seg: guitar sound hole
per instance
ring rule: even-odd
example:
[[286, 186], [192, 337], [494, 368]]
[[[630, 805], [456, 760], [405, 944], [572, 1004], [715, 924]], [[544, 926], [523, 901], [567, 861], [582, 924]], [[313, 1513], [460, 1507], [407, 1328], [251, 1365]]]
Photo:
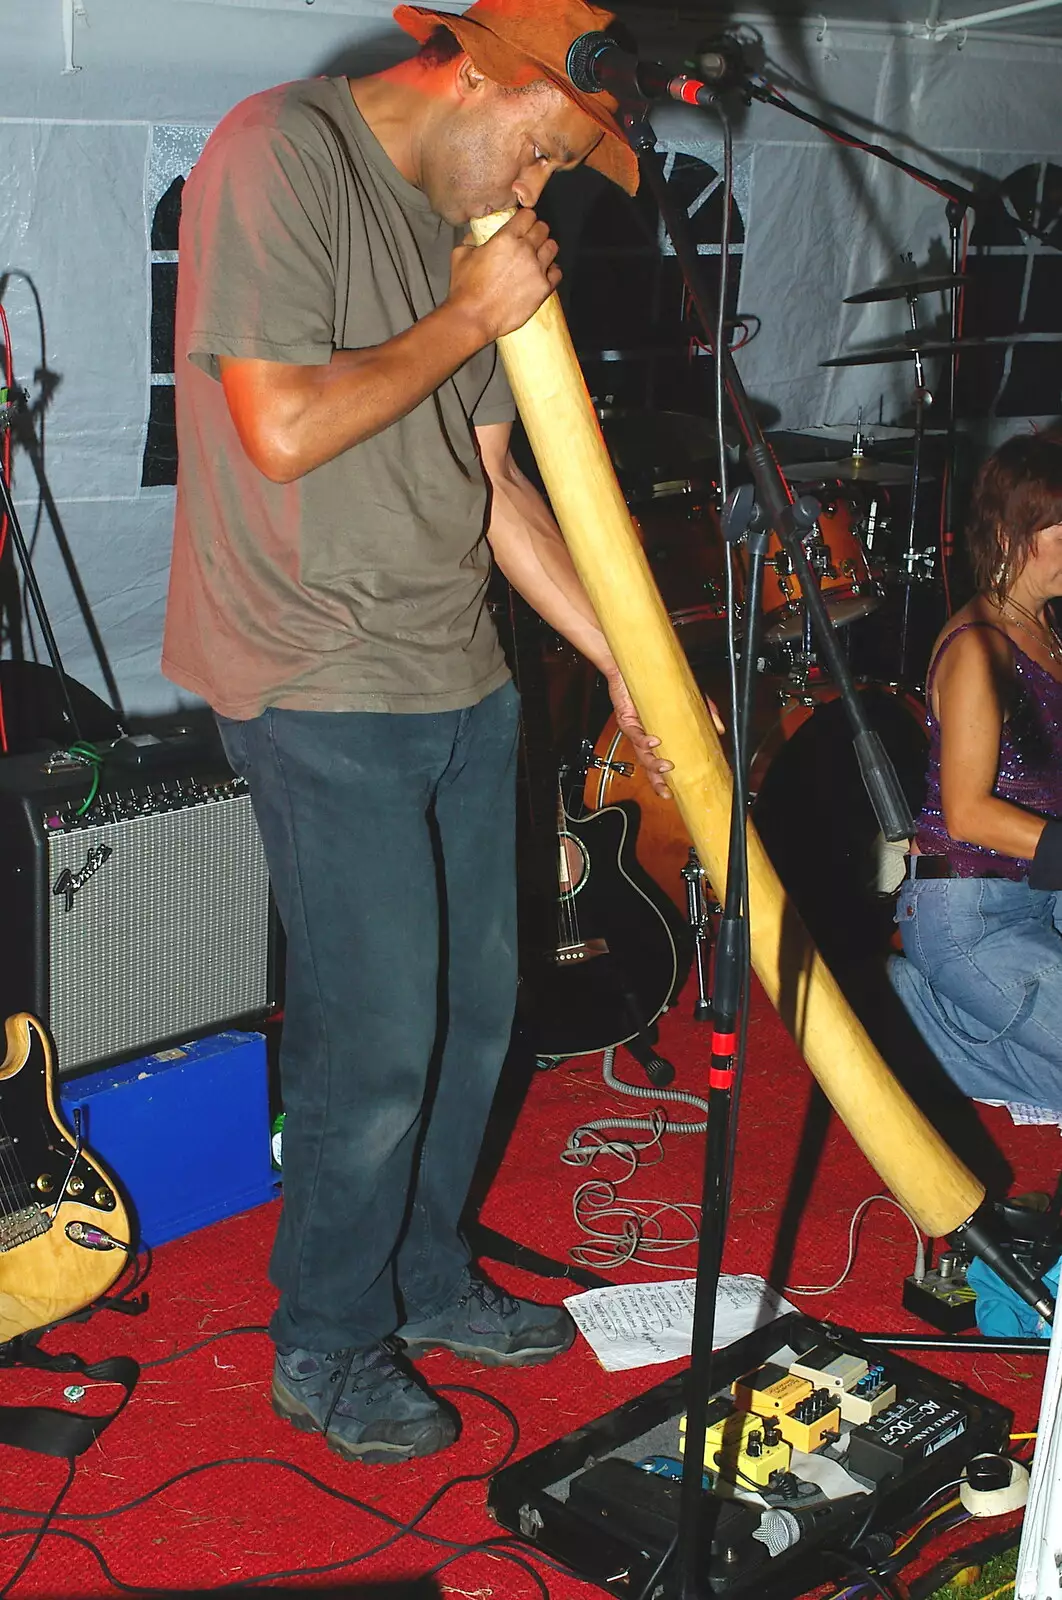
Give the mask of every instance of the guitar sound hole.
[[560, 839], [562, 858], [561, 880], [564, 887], [563, 892], [568, 895], [577, 895], [588, 877], [589, 867], [589, 858], [583, 845], [570, 834], [564, 833]]

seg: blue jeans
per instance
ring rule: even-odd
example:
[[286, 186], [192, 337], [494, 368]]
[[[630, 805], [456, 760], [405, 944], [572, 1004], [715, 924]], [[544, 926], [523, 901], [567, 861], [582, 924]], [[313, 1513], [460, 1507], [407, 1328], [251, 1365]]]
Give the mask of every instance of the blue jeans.
[[1062, 895], [1029, 889], [1028, 883], [986, 878], [954, 878], [907, 882], [901, 887], [896, 910], [906, 958], [891, 957], [888, 972], [893, 987], [931, 1050], [958, 1087], [973, 1098], [1022, 1102], [1062, 1110]]
[[269, 1271], [281, 1297], [270, 1330], [276, 1342], [321, 1351], [368, 1345], [408, 1320], [434, 1314], [454, 1293], [469, 1259], [458, 1228], [509, 1039], [516, 995], [515, 866], [515, 774], [519, 703], [509, 683], [475, 706], [448, 714], [330, 713], [268, 709], [252, 721], [218, 720], [229, 761], [247, 780], [288, 945], [281, 1073], [284, 1104], [283, 1206]]

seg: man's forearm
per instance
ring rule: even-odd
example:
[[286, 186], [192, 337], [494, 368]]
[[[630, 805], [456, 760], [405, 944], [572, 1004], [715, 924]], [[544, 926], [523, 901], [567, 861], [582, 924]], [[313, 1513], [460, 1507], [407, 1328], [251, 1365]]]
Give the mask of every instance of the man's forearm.
[[231, 415], [247, 455], [263, 474], [279, 484], [293, 481], [396, 422], [423, 401], [475, 353], [525, 322], [551, 294], [561, 275], [555, 265], [556, 246], [532, 210], [523, 207], [484, 246], [461, 245], [452, 253], [449, 295], [441, 305], [401, 333], [373, 348], [336, 352], [328, 364], [309, 366], [230, 357], [221, 358], [222, 380]]
[[532, 484], [511, 463], [507, 471], [491, 475], [493, 493], [489, 538], [495, 559], [507, 579], [535, 611], [605, 674], [616, 672], [616, 665], [591, 602], [573, 565], [572, 560], [551, 512]]
[[302, 366], [221, 357], [222, 379], [231, 412], [245, 450], [261, 471], [275, 482], [291, 482], [379, 432], [415, 408], [485, 344], [481, 329], [459, 309], [447, 302], [401, 333], [374, 348], [335, 351], [329, 364]]

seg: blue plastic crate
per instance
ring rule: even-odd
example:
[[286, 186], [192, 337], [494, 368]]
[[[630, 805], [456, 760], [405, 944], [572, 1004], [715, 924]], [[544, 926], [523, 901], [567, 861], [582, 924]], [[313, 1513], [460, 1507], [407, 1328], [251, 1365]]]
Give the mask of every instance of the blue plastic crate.
[[73, 1127], [75, 1109], [80, 1110], [83, 1139], [119, 1184], [134, 1207], [140, 1243], [154, 1246], [270, 1200], [277, 1193], [278, 1175], [271, 1169], [266, 1050], [262, 1034], [229, 1031], [60, 1083], [60, 1099], [66, 1121]]

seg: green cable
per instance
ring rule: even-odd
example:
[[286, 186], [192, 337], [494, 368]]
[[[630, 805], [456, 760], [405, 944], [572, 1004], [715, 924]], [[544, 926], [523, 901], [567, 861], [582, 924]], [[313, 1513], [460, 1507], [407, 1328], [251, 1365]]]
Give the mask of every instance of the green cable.
[[70, 753], [89, 763], [93, 769], [93, 776], [88, 794], [75, 811], [75, 816], [81, 817], [89, 810], [99, 791], [104, 757], [95, 746], [85, 741], [77, 741], [68, 747]]
[[92, 782], [87, 796], [75, 811], [75, 815], [79, 817], [85, 814], [91, 806], [99, 790], [101, 777], [101, 766], [94, 766]]

